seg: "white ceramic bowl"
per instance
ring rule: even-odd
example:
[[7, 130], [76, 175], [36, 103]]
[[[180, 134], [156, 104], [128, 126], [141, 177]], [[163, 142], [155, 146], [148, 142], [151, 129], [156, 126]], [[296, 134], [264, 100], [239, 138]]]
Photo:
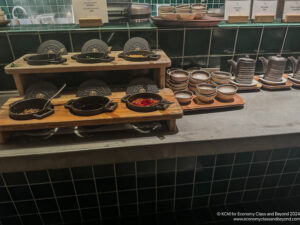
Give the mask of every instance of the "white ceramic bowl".
[[193, 93], [191, 91], [187, 91], [183, 90], [184, 91], [177, 91], [176, 90], [175, 95], [177, 99], [180, 104], [189, 104], [191, 101], [193, 97]]
[[176, 82], [186, 82], [189, 78], [189, 73], [187, 71], [181, 70], [174, 70], [172, 71], [171, 71], [169, 75], [171, 80], [175, 81]]
[[217, 87], [217, 96], [220, 100], [227, 101], [231, 101], [234, 97], [238, 89], [238, 87], [234, 85], [228, 84], [224, 85], [221, 85]]
[[192, 72], [191, 71], [190, 78], [190, 82], [193, 83], [201, 83], [206, 82], [211, 78], [210, 73], [209, 73], [205, 71], [200, 70], [196, 70]]
[[207, 95], [216, 93], [216, 91], [217, 91], [215, 86], [211, 84], [199, 84], [196, 89], [197, 92], [201, 94]]

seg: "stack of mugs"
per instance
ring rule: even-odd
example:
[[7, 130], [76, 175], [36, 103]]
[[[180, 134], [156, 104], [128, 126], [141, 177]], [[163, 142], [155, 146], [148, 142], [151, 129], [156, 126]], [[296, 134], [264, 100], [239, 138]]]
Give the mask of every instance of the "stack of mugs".
[[202, 102], [207, 103], [213, 101], [213, 100], [217, 94], [217, 90], [215, 86], [211, 84], [201, 84], [197, 86], [196, 91], [197, 98]]
[[277, 82], [282, 82], [282, 77], [284, 73], [287, 60], [286, 58], [279, 56], [271, 56], [267, 59], [263, 57], [260, 57], [258, 58], [262, 61], [263, 65], [264, 74], [263, 79], [268, 81]]

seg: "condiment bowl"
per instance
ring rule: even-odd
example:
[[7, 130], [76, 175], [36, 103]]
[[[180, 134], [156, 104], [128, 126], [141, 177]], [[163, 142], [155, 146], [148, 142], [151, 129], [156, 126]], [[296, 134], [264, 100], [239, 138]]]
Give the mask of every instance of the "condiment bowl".
[[231, 101], [234, 97], [238, 89], [238, 87], [234, 85], [228, 84], [224, 85], [219, 85], [217, 88], [217, 96], [220, 100], [227, 101]]
[[216, 72], [212, 72], [211, 75], [213, 81], [219, 84], [228, 84], [230, 82], [231, 78], [231, 73], [220, 71], [214, 71]]
[[205, 94], [200, 94], [197, 90], [196, 92], [197, 97], [201, 102], [205, 102], [205, 103], [213, 101], [213, 100], [217, 94], [216, 92], [212, 94], [207, 95]]
[[171, 72], [170, 73], [170, 79], [176, 82], [183, 82], [187, 81], [189, 77], [189, 73], [187, 71], [181, 70], [175, 70]]
[[217, 91], [215, 86], [211, 84], [199, 84], [196, 89], [197, 92], [201, 94], [208, 95], [216, 93], [216, 91]]
[[183, 90], [184, 91], [177, 91], [176, 90], [175, 95], [177, 99], [180, 104], [189, 104], [191, 101], [193, 97], [193, 93], [191, 91], [187, 91]]
[[205, 71], [200, 70], [196, 70], [192, 72], [191, 71], [190, 78], [190, 83], [198, 84], [200, 83], [207, 82], [211, 77], [209, 73]]

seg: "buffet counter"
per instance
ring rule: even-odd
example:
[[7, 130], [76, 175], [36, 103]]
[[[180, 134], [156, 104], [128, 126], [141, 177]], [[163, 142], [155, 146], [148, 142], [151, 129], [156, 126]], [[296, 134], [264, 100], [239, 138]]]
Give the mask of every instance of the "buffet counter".
[[155, 159], [227, 153], [296, 147], [300, 145], [299, 90], [273, 92], [261, 91], [257, 93], [241, 93], [246, 102], [244, 109], [240, 110], [222, 111], [206, 113], [186, 115], [177, 122], [179, 132], [173, 135], [151, 136], [142, 136], [130, 132], [100, 133], [92, 137], [82, 139], [73, 135], [53, 137], [47, 140], [33, 141], [29, 138], [13, 138], [4, 145], [0, 145], [0, 172], [4, 172], [45, 169], [50, 168], [61, 168], [79, 166], [104, 164]]

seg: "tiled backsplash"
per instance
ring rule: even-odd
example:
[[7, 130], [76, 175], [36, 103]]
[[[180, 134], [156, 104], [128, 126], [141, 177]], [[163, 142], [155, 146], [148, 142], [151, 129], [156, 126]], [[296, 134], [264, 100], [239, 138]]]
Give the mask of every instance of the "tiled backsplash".
[[[0, 0], [0, 6], [5, 12], [9, 19], [13, 18], [12, 17], [12, 9], [16, 6], [22, 6], [26, 11], [29, 16], [35, 17], [41, 14], [54, 13], [56, 18], [65, 18], [67, 13], [72, 13], [72, 0]], [[205, 3], [208, 9], [211, 8], [219, 8], [224, 5], [225, 0], [216, 0], [218, 1], [212, 0], [107, 0], [107, 3], [119, 3], [119, 4], [131, 2], [138, 3], [147, 3], [152, 5], [152, 15], [157, 15], [157, 5], [164, 4], [170, 4], [175, 6], [181, 4]], [[24, 17], [23, 12], [17, 10], [15, 14], [18, 17]]]
[[36, 171], [32, 171], [1, 174], [0, 179], [0, 225], [34, 224], [52, 224], [104, 220], [119, 216], [126, 217], [196, 208], [221, 205], [228, 205], [237, 203], [286, 198], [300, 195], [300, 149], [283, 149], [262, 151], [180, 158], [174, 158], [151, 161], [132, 162], [119, 164]]
[[[66, 47], [68, 51], [80, 51], [82, 45], [88, 40], [94, 38], [99, 38], [103, 40], [113, 47], [113, 50], [122, 50], [125, 43], [129, 38], [137, 36], [143, 37], [147, 39], [153, 49], [160, 48], [164, 50], [172, 60], [172, 67], [188, 67], [192, 66], [213, 67], [220, 67], [222, 70], [229, 71], [230, 67], [226, 60], [241, 57], [248, 55], [256, 60], [260, 56], [267, 56], [281, 54], [286, 57], [291, 55], [296, 56], [300, 55], [300, 48], [298, 42], [300, 31], [299, 27], [287, 27], [281, 28], [275, 27], [223, 28], [214, 27], [210, 28], [178, 28], [162, 29], [153, 27], [149, 30], [149, 25], [143, 23], [137, 30], [135, 24], [124, 25], [116, 25], [114, 31], [109, 30], [50, 32], [34, 32], [20, 33], [14, 32], [0, 33], [0, 90], [5, 90], [14, 89], [13, 79], [9, 76], [3, 73], [3, 67], [15, 59], [25, 54], [35, 52], [40, 43], [49, 39], [55, 39], [61, 41]], [[262, 73], [262, 66], [260, 62], [257, 62], [257, 73]], [[291, 71], [291, 65], [289, 62], [286, 67], [287, 71]], [[145, 25], [145, 29], [141, 28]]]

